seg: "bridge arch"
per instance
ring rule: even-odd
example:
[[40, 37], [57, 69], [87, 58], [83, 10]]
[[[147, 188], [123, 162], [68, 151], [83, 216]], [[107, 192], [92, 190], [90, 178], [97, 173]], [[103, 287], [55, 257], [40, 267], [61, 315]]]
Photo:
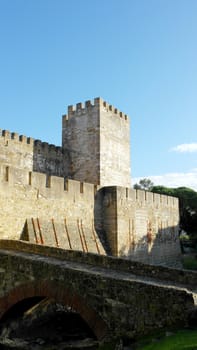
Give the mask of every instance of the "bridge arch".
[[41, 281], [28, 282], [25, 284], [20, 285], [10, 290], [8, 294], [0, 298], [0, 321], [5, 314], [15, 305], [25, 299], [33, 298], [38, 297], [47, 297], [53, 299], [57, 302], [63, 305], [70, 307], [78, 313], [87, 324], [90, 328], [96, 337], [99, 341], [103, 340], [109, 333], [109, 329], [106, 323], [92, 307], [90, 307], [88, 303], [85, 299], [75, 292], [60, 285], [60, 283], [52, 281], [45, 280]]

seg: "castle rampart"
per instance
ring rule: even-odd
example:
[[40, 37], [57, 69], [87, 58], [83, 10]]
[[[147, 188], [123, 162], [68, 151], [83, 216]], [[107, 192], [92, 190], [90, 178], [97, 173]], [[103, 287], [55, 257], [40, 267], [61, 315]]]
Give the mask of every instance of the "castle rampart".
[[[36, 243], [36, 236], [40, 236], [38, 225], [40, 226], [43, 239], [39, 239], [38, 243], [63, 247], [69, 249], [69, 238], [70, 240], [72, 249], [96, 252], [106, 254], [96, 233], [94, 226], [94, 205], [95, 185], [86, 183], [82, 183], [72, 180], [64, 180], [64, 178], [56, 177], [11, 167], [4, 165], [0, 165], [0, 191], [1, 195], [0, 206], [1, 213], [0, 228], [0, 237], [16, 239], [24, 238]], [[55, 233], [57, 236], [55, 240]]]
[[14, 166], [23, 169], [28, 169], [29, 171], [33, 171], [45, 173], [50, 174], [48, 175], [64, 176], [64, 158], [62, 152], [62, 148], [48, 143], [40, 140], [34, 140], [33, 138], [22, 135], [5, 130], [0, 130], [0, 162], [8, 165], [9, 166]]
[[0, 228], [0, 238], [25, 239], [38, 243], [72, 249], [126, 257], [133, 260], [139, 260], [147, 263], [176, 265], [180, 260], [180, 247], [178, 239], [178, 224], [179, 220], [178, 205], [178, 200], [172, 197], [131, 189], [130, 162], [129, 117], [99, 97], [92, 101], [88, 101], [68, 107], [68, 114], [63, 116], [62, 123], [62, 147], [51, 145], [45, 142], [4, 130], [0, 132], [0, 191], [1, 195], [0, 206], [1, 211]]
[[142, 261], [145, 263], [180, 266], [180, 252], [179, 239], [178, 235], [179, 231], [178, 199], [176, 198], [148, 192], [118, 187], [108, 187], [99, 190], [98, 194], [103, 221], [103, 228], [109, 244], [112, 255], [123, 256], [135, 260]]
[[45, 174], [34, 172], [29, 172], [29, 171], [0, 164], [0, 185], [1, 193], [7, 192], [5, 188], [7, 185], [11, 190], [15, 185], [19, 185], [27, 190], [35, 189], [39, 190], [39, 194], [47, 197], [48, 196], [50, 197], [66, 199], [68, 193], [72, 195], [74, 201], [81, 196], [88, 196], [87, 200], [94, 197], [95, 192], [99, 187], [93, 184], [85, 183], [81, 183], [77, 181], [54, 176], [49, 176]]

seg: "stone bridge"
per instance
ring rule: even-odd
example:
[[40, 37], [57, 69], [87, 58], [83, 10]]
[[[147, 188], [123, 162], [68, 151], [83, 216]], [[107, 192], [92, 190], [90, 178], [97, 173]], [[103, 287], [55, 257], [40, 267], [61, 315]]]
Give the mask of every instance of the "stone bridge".
[[195, 303], [197, 280], [197, 273], [188, 271], [171, 269], [159, 266], [153, 266], [121, 259], [76, 251], [71, 251], [39, 245], [21, 241], [0, 240], [0, 319], [19, 302], [32, 297], [46, 297], [54, 299], [59, 303], [70, 307], [80, 314], [92, 330], [99, 341], [103, 341], [119, 337], [134, 338], [140, 335], [147, 334], [157, 329], [185, 326], [188, 324], [189, 316], [195, 308]]

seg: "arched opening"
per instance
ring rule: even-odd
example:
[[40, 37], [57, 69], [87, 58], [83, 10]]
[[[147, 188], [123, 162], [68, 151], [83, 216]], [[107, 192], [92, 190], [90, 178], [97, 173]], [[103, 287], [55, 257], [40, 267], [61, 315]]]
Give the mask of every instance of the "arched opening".
[[28, 349], [34, 349], [34, 346], [43, 348], [51, 346], [55, 349], [58, 349], [69, 344], [72, 347], [81, 345], [83, 348], [85, 344], [88, 346], [97, 346], [97, 338], [88, 325], [82, 318], [79, 313], [67, 306], [58, 303], [52, 299], [41, 297], [32, 297], [34, 298], [25, 299], [12, 306], [3, 316], [0, 323], [0, 345], [4, 345], [10, 342], [15, 344], [16, 348], [20, 348], [28, 347]]
[[28, 349], [31, 349], [31, 343], [35, 345], [35, 340], [37, 343], [36, 347], [42, 346], [42, 350], [49, 345], [53, 345], [53, 349], [61, 349], [64, 343], [77, 344], [78, 348], [80, 343], [82, 348], [89, 346], [96, 346], [97, 342], [102, 339], [107, 335], [108, 331], [106, 324], [102, 319], [88, 304], [86, 300], [72, 291], [65, 289], [61, 286], [50, 281], [39, 281], [37, 282], [19, 286], [11, 291], [8, 295], [0, 300], [0, 339], [4, 338], [20, 339], [26, 342], [21, 345], [24, 350], [26, 345]]
[[30, 297], [30, 298], [22, 300], [13, 305], [12, 307], [5, 312], [0, 320], [0, 325], [7, 321], [7, 320], [17, 317], [15, 316], [20, 317], [26, 312], [37, 304], [45, 298], [43, 297]]

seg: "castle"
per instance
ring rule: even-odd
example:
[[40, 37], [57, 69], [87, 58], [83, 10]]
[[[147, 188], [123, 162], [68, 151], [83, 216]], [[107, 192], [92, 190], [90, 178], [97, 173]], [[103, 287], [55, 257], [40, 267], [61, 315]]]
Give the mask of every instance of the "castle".
[[177, 198], [131, 189], [130, 154], [130, 132], [128, 116], [107, 103], [100, 98], [96, 98], [92, 101], [86, 101], [85, 104], [79, 103], [75, 106], [69, 106], [67, 115], [63, 115], [62, 122], [62, 146], [58, 147], [44, 142], [3, 130], [0, 134], [0, 234], [0, 239], [21, 239], [40, 244], [102, 254], [109, 254], [152, 264], [162, 264], [172, 266], [178, 266], [180, 262], [180, 248], [178, 234], [179, 215], [178, 202]]

